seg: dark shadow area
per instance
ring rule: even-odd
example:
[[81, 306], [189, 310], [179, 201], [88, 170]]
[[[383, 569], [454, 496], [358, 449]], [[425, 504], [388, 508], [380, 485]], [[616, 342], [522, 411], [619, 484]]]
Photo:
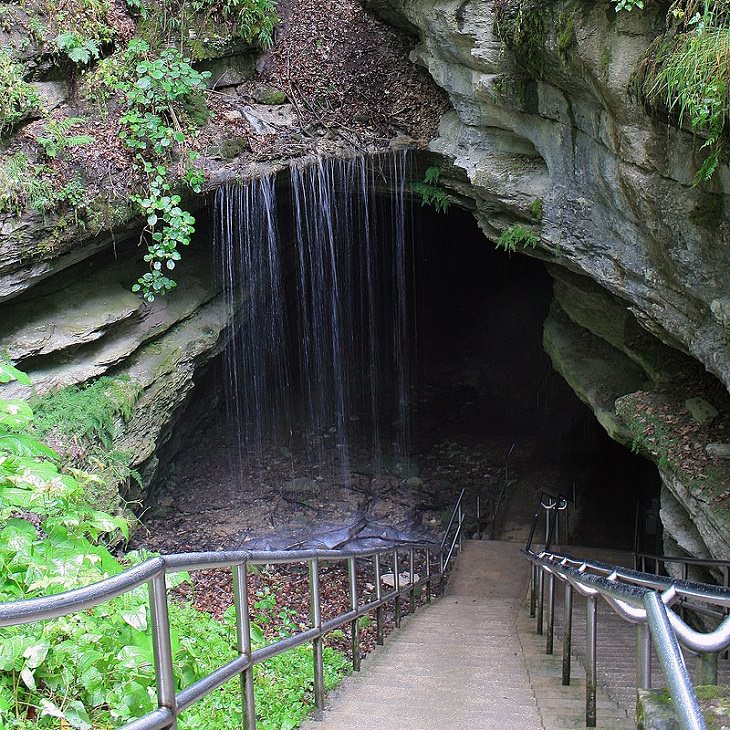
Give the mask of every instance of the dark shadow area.
[[[486, 490], [493, 504], [504, 489], [504, 501], [496, 535], [521, 541], [525, 536], [540, 489], [566, 494], [576, 501], [571, 533], [574, 544], [632, 549], [637, 500], [644, 511], [660, 491], [655, 467], [608, 437], [592, 414], [554, 370], [542, 345], [542, 328], [552, 300], [552, 281], [542, 262], [520, 254], [507, 255], [485, 240], [470, 212], [454, 207], [443, 215], [411, 198], [407, 203], [405, 221], [408, 315], [407, 372], [410, 415], [408, 453], [403, 455], [396, 384], [401, 375], [387, 364], [396, 329], [388, 320], [397, 297], [384, 284], [378, 312], [378, 389], [382, 402], [376, 418], [368, 413], [369, 371], [358, 362], [359, 344], [369, 314], [361, 299], [350, 299], [352, 331], [344, 333], [354, 344], [348, 383], [354, 394], [347, 413], [349, 435], [349, 477], [323, 463], [343, 449], [333, 428], [323, 434], [317, 464], [297, 429], [305, 379], [294, 365], [286, 376], [295, 419], [273, 439], [265, 439], [257, 465], [242, 482], [235, 462], [241, 450], [230, 388], [231, 350], [225, 350], [204, 368], [184, 414], [159, 456], [169, 467], [153, 498], [154, 507], [174, 506], [177, 516], [173, 531], [189, 535], [192, 523], [213, 522], [205, 538], [208, 546], [229, 546], [256, 535], [281, 531], [290, 523], [301, 529], [342, 526], [365, 513], [381, 524], [431, 526], [437, 533], [439, 521], [461, 487]], [[302, 307], [296, 279], [296, 240], [287, 181], [280, 182], [277, 216], [284, 261], [280, 303], [286, 314], [286, 352], [294, 353], [302, 345], [296, 324]], [[392, 207], [391, 199], [380, 195], [374, 203], [382, 219]], [[378, 267], [395, 267], [378, 242]], [[373, 425], [377, 421], [381, 451], [373, 453]]]

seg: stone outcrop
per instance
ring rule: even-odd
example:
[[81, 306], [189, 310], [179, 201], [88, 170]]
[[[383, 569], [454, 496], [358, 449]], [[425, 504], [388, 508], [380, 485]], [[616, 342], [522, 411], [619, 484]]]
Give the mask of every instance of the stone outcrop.
[[[730, 171], [726, 164], [702, 187], [691, 186], [701, 155], [691, 134], [652, 118], [630, 92], [631, 73], [662, 29], [664, 20], [653, 5], [642, 12], [615, 13], [611, 2], [580, 4], [566, 0], [536, 4], [542, 23], [521, 55], [510, 52], [510, 23], [503, 24], [503, 38], [495, 34], [497, 14], [515, 12], [519, 0], [367, 0], [365, 4], [415, 38], [412, 56], [447, 94], [451, 105], [428, 148], [442, 171], [439, 183], [474, 214], [486, 237], [494, 241], [516, 223], [539, 236], [539, 246], [523, 252], [546, 260], [555, 283], [555, 301], [545, 327], [544, 342], [554, 364], [614, 438], [629, 445], [637, 440], [637, 394], [658, 393], [681, 377], [705, 368], [730, 388]], [[141, 396], [118, 441], [148, 478], [154, 471], [157, 452], [194, 383], [195, 370], [218, 351], [225, 339], [227, 314], [209, 272], [210, 250], [188, 253], [175, 295], [147, 306], [128, 291], [138, 272], [137, 251], [126, 243], [142, 225], [123, 194], [97, 213], [96, 227], [81, 229], [66, 217], [29, 213], [0, 215], [0, 343], [4, 352], [30, 372], [38, 394], [107, 374], [127, 375], [142, 387]], [[278, 87], [260, 83], [240, 92], [259, 67], [249, 49], [239, 47], [203, 62], [226, 105], [205, 131], [205, 162], [210, 186], [250, 172], [265, 155], [254, 145], [287, 136], [288, 154], [331, 153], [342, 145], [336, 131], [302, 129], [296, 102]], [[671, 540], [689, 552], [730, 558], [730, 535], [721, 505], [722, 488], [709, 495], [664, 452], [670, 447], [644, 444], [641, 450], [660, 464], [666, 492], [663, 507]], [[46, 80], [49, 61], [28, 47], [22, 57], [48, 110], [69, 104], [69, 84]], [[713, 468], [722, 462], [724, 441], [710, 429], [702, 433], [715, 442], [696, 442]], [[113, 243], [121, 247], [119, 260], [103, 259]], [[721, 422], [727, 415], [724, 405], [714, 402]]]
[[[442, 167], [441, 183], [471, 208], [486, 236], [496, 242], [501, 233], [517, 223], [541, 236], [537, 249], [523, 252], [546, 259], [555, 282], [555, 303], [545, 325], [544, 342], [557, 370], [593, 411], [612, 437], [630, 446], [641, 426], [633, 422], [640, 401], [625, 401], [623, 414], [616, 413], [616, 400], [631, 393], [650, 394], [697, 370], [694, 358], [728, 387], [730, 383], [729, 315], [730, 311], [730, 168], [724, 164], [709, 184], [693, 188], [693, 176], [701, 160], [697, 141], [684, 131], [651, 117], [631, 93], [631, 74], [663, 29], [664, 18], [654, 5], [641, 12], [615, 12], [611, 2], [596, 3], [452, 0], [370, 0], [370, 6], [417, 37], [412, 55], [448, 93], [454, 111], [443, 117], [438, 136], [429, 146]], [[721, 489], [705, 488], [662, 451], [672, 447], [650, 445], [641, 451], [659, 463], [665, 487], [664, 511], [669, 542], [695, 554], [730, 557], [730, 538]], [[539, 17], [532, 29], [524, 19], [531, 11]], [[705, 459], [704, 441], [693, 445]], [[518, 12], [524, 25], [515, 38]]]

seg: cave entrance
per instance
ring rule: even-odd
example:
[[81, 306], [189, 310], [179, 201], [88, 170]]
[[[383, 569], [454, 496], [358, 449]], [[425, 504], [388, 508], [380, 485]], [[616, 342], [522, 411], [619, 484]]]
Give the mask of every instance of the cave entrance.
[[[422, 535], [421, 527], [435, 529], [460, 488], [490, 489], [493, 502], [504, 492], [494, 534], [505, 539], [524, 540], [540, 489], [572, 496], [577, 507], [571, 528], [573, 543], [629, 549], [633, 546], [635, 505], [646, 511], [660, 491], [654, 467], [607, 437], [592, 414], [554, 370], [542, 346], [542, 327], [552, 299], [552, 281], [542, 262], [525, 256], [504, 254], [485, 240], [470, 212], [453, 206], [444, 214], [424, 205], [404, 187], [373, 186], [366, 202], [377, 214], [370, 222], [367, 256], [352, 264], [355, 279], [343, 281], [340, 267], [321, 263], [323, 281], [296, 280], [313, 259], [302, 260], [297, 251], [326, 233], [301, 238], [306, 216], [335, 210], [346, 226], [366, 224], [357, 202], [344, 198], [340, 182], [327, 195], [315, 185], [298, 199], [316, 198], [317, 212], [298, 211], [292, 178], [282, 175], [264, 196], [279, 195], [265, 214], [259, 198], [240, 191], [210, 228], [225, 226], [229, 236], [247, 237], [258, 224], [268, 232], [275, 218], [277, 239], [263, 252], [258, 238], [250, 250], [240, 240], [234, 256], [249, 270], [265, 268], [264, 308], [237, 315], [228, 346], [202, 370], [184, 416], [160, 456], [170, 464], [155, 497], [157, 505], [174, 507], [180, 540], [175, 548], [232, 547], [251, 537], [291, 531], [285, 543], [320, 526], [333, 532], [366, 516], [378, 524], [392, 524], [398, 534]], [[330, 387], [332, 403], [322, 405], [315, 426], [304, 418], [312, 409], [312, 388]], [[271, 397], [275, 417], [242, 436], [240, 422], [253, 419]], [[326, 319], [303, 331], [302, 318], [330, 305], [341, 319], [336, 326]], [[259, 342], [275, 340], [276, 347], [259, 353], [242, 370], [240, 365]], [[329, 363], [337, 348], [348, 352], [340, 375]], [[231, 223], [232, 210], [247, 206], [242, 225]], [[337, 397], [344, 388], [350, 393], [346, 411], [340, 412]], [[284, 251], [279, 269], [271, 269], [272, 249]], [[373, 290], [348, 296], [366, 280]], [[205, 538], [190, 538], [202, 525]], [[256, 288], [238, 281], [236, 291]], [[387, 239], [396, 236], [401, 241], [395, 249]], [[404, 437], [404, 404], [407, 400], [407, 426]], [[378, 311], [374, 321], [367, 320], [374, 306]], [[377, 410], [372, 407], [374, 391], [379, 401]], [[323, 297], [311, 298], [318, 286]], [[375, 261], [379, 274], [367, 268]]]

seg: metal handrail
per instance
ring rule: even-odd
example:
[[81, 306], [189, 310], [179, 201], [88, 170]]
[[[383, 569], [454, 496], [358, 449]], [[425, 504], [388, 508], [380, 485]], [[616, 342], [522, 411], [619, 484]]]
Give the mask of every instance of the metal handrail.
[[542, 509], [545, 513], [545, 539], [544, 550], [549, 550], [558, 524], [558, 515], [560, 511], [567, 511], [572, 499], [562, 494], [555, 496], [543, 490], [538, 495], [537, 505], [534, 512], [527, 541], [526, 548], [526, 552], [533, 552], [532, 545]]
[[[402, 600], [408, 595], [411, 612], [416, 610], [416, 589], [425, 585], [426, 602], [430, 604], [432, 583], [443, 578], [455, 553], [463, 549], [464, 495], [475, 496], [478, 531], [481, 517], [481, 495], [462, 488], [457, 499], [441, 543], [400, 542], [390, 547], [334, 550], [326, 549], [302, 549], [275, 551], [255, 551], [245, 550], [170, 554], [149, 559], [116, 575], [88, 586], [53, 595], [0, 604], [0, 628], [58, 618], [88, 609], [134, 590], [146, 584], [148, 588], [154, 664], [158, 709], [121, 726], [120, 730], [175, 730], [180, 713], [234, 677], [240, 675], [244, 727], [248, 730], [256, 729], [256, 714], [252, 672], [255, 665], [310, 641], [313, 646], [315, 708], [324, 709], [323, 636], [349, 623], [351, 628], [353, 670], [360, 670], [360, 659], [358, 618], [372, 611], [376, 611], [376, 643], [384, 644], [384, 605], [393, 602], [396, 628], [400, 628], [403, 609]], [[166, 576], [173, 573], [232, 568], [238, 657], [176, 693], [168, 607]], [[248, 606], [248, 566], [252, 565], [308, 563], [310, 594], [310, 627], [253, 651]], [[320, 561], [347, 561], [350, 609], [326, 621], [322, 620], [321, 589], [319, 567]], [[363, 604], [358, 601], [357, 560], [373, 559], [375, 599]], [[382, 583], [383, 562], [389, 562], [394, 576], [394, 589], [384, 594]], [[416, 578], [416, 553], [424, 553], [425, 576]], [[401, 587], [400, 564], [407, 555], [408, 582]]]
[[[257, 664], [305, 643], [313, 643], [315, 707], [320, 711], [324, 705], [323, 636], [349, 623], [352, 637], [353, 668], [358, 671], [360, 662], [358, 618], [372, 611], [376, 612], [377, 643], [382, 644], [384, 637], [383, 609], [386, 603], [394, 602], [396, 627], [400, 627], [403, 597], [408, 595], [411, 611], [416, 609], [416, 589], [425, 585], [426, 602], [431, 602], [431, 584], [443, 576], [443, 568], [434, 569], [434, 557], [438, 557], [437, 566], [443, 564], [442, 548], [436, 543], [404, 543], [388, 548], [353, 550], [230, 551], [166, 555], [149, 559], [139, 565], [92, 585], [55, 595], [0, 604], [0, 628], [57, 618], [93, 607], [147, 584], [148, 588], [158, 708], [122, 726], [124, 730], [160, 730], [176, 727], [178, 714], [235, 676], [240, 674], [244, 723], [247, 730], [255, 730], [256, 723], [252, 668]], [[165, 576], [175, 572], [203, 570], [227, 567], [233, 569], [238, 656], [176, 694], [175, 685]], [[310, 596], [310, 628], [253, 651], [248, 609], [248, 565], [304, 562], [309, 566]], [[348, 561], [350, 609], [327, 621], [322, 620], [319, 567], [320, 561]], [[375, 576], [375, 599], [363, 604], [358, 601], [357, 560], [373, 559]], [[390, 562], [394, 576], [394, 589], [384, 593], [381, 584], [383, 562]], [[425, 575], [415, 578], [416, 553], [424, 553]], [[400, 566], [407, 556], [408, 583], [401, 587]]]
[[572, 635], [572, 608], [574, 590], [587, 599], [586, 626], [586, 725], [594, 728], [596, 723], [596, 621], [597, 599], [601, 598], [623, 619], [637, 625], [637, 688], [648, 689], [651, 685], [651, 641], [655, 645], [682, 727], [688, 730], [703, 730], [706, 726], [680, 648], [680, 644], [698, 655], [698, 668], [704, 683], [717, 684], [717, 655], [730, 646], [730, 616], [715, 629], [707, 632], [696, 631], [670, 608], [685, 598], [724, 608], [730, 606], [730, 589], [684, 580], [675, 579], [547, 551], [536, 553], [525, 549], [524, 554], [532, 564], [531, 585], [531, 604], [536, 598], [539, 605], [538, 618], [538, 633], [542, 633], [543, 602], [547, 613], [547, 630], [546, 653], [551, 654], [553, 649], [555, 577], [565, 583], [565, 630], [563, 640], [563, 684], [570, 684], [570, 658]]
[[446, 571], [455, 552], [463, 549], [465, 518], [465, 499], [467, 495], [475, 499], [476, 538], [481, 539], [482, 497], [479, 492], [466, 488], [462, 488], [452, 510], [440, 545], [442, 558], [441, 571]]

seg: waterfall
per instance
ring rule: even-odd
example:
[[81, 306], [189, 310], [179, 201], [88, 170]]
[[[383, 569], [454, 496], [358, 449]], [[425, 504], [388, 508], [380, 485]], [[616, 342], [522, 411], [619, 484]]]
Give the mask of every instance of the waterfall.
[[321, 159], [310, 165], [292, 167], [287, 179], [268, 177], [225, 185], [217, 191], [214, 202], [214, 240], [233, 333], [225, 355], [227, 371], [226, 396], [228, 414], [238, 432], [240, 470], [253, 460], [261, 460], [266, 444], [281, 444], [295, 453], [305, 452], [310, 474], [329, 473], [348, 483], [354, 457], [371, 461], [373, 471], [381, 471], [385, 459], [399, 461], [408, 457], [411, 434], [411, 368], [414, 326], [411, 223], [407, 187], [409, 161], [405, 152], [374, 158]]

